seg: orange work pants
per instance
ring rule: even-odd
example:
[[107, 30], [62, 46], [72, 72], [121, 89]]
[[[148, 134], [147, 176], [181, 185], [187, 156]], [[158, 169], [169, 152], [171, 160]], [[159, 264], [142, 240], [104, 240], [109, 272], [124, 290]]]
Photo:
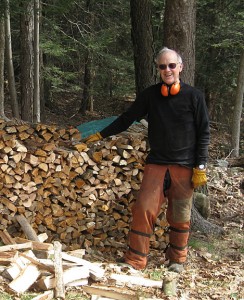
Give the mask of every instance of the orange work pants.
[[166, 216], [169, 224], [169, 246], [166, 253], [166, 258], [172, 262], [185, 263], [187, 255], [187, 246], [189, 234], [193, 189], [191, 181], [192, 175], [192, 169], [178, 165], [161, 165], [149, 164], [145, 166], [143, 179], [139, 193], [138, 198], [132, 208], [132, 219], [131, 228], [129, 234], [129, 246], [125, 256], [125, 261], [137, 269], [145, 269], [147, 262], [147, 258], [149, 251], [150, 237], [153, 233], [155, 222], [163, 203], [168, 200]]

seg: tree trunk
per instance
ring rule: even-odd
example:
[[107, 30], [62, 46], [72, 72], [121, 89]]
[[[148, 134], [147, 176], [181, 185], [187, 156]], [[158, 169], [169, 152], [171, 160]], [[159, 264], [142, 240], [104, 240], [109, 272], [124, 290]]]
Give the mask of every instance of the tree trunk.
[[85, 113], [86, 110], [88, 110], [92, 111], [92, 102], [91, 91], [93, 79], [92, 72], [92, 55], [89, 49], [88, 51], [87, 49], [85, 66], [84, 77], [84, 84], [82, 101], [80, 111], [81, 113]]
[[34, 93], [33, 106], [34, 122], [40, 122], [40, 78], [39, 51], [39, 13], [40, 5], [39, 0], [35, 0], [34, 3]]
[[86, 10], [85, 23], [87, 28], [86, 29], [88, 36], [87, 41], [88, 39], [85, 58], [84, 75], [84, 84], [82, 100], [80, 110], [81, 113], [85, 113], [86, 109], [92, 111], [93, 109], [93, 102], [92, 104], [93, 99], [91, 96], [92, 87], [93, 81], [92, 66], [93, 56], [92, 51], [90, 48], [90, 39], [92, 39], [92, 35], [94, 19], [94, 16], [92, 12], [92, 7], [93, 3], [91, 0], [87, 0], [86, 3]]
[[10, 97], [12, 112], [14, 117], [19, 119], [20, 118], [19, 107], [17, 99], [17, 94], [16, 90], [15, 77], [13, 64], [12, 51], [11, 29], [10, 20], [9, 0], [5, 0], [5, 31], [6, 51], [7, 70], [8, 72], [8, 84]]
[[33, 58], [33, 1], [22, 1], [24, 13], [21, 14], [21, 60], [20, 64], [21, 68], [21, 115], [22, 119], [26, 121], [33, 122], [33, 89], [34, 85], [33, 80], [33, 69], [34, 65]]
[[153, 37], [151, 19], [151, 6], [149, 0], [130, 0], [131, 13], [132, 35], [132, 39], [134, 51], [135, 78], [136, 89], [136, 93], [138, 94], [147, 87], [155, 83], [155, 70], [153, 60], [154, 56], [153, 43]]
[[0, 113], [1, 117], [4, 117], [5, 113], [4, 115], [4, 61], [5, 39], [4, 21], [3, 14], [0, 13]]
[[234, 157], [238, 157], [239, 155], [240, 134], [241, 117], [242, 113], [243, 98], [244, 90], [244, 50], [242, 49], [241, 57], [240, 61], [238, 78], [237, 81], [237, 90], [234, 109], [233, 115], [232, 128], [232, 148], [233, 150], [231, 156]]
[[[46, 117], [45, 110], [46, 104], [50, 103], [51, 93], [50, 94], [51, 87], [51, 83], [49, 82], [51, 81], [46, 78], [44, 78], [44, 71], [48, 64], [48, 58], [42, 48], [39, 49], [39, 50], [40, 78], [40, 109], [41, 121], [45, 123]], [[46, 17], [44, 13], [46, 11], [42, 8], [45, 7], [45, 1], [40, 1], [39, 6], [40, 4], [39, 15], [39, 28], [40, 32], [44, 32], [45, 30], [45, 26], [43, 25], [43, 21]]]
[[166, 0], [164, 19], [164, 31], [163, 42], [164, 46], [168, 47], [177, 51], [182, 55], [183, 59], [184, 68], [181, 77], [183, 81], [191, 85], [194, 85], [195, 61], [195, 42], [196, 20], [196, 0], [190, 0], [186, 1], [178, 0]]

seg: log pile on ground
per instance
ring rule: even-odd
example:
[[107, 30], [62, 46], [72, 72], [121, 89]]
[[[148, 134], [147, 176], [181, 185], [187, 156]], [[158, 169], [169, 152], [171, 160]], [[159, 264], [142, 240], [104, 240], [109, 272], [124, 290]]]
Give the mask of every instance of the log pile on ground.
[[[48, 243], [58, 239], [63, 245], [63, 249], [70, 250], [97, 246], [105, 251], [111, 251], [116, 248], [125, 246], [131, 215], [130, 209], [141, 182], [144, 162], [148, 149], [146, 134], [147, 130], [141, 125], [132, 125], [131, 130], [88, 146], [81, 142], [81, 135], [76, 128], [61, 129], [56, 126], [20, 124], [0, 121], [0, 230], [7, 229], [15, 237], [23, 237], [16, 220], [16, 215], [23, 215], [38, 235], [45, 232], [48, 236]], [[163, 212], [157, 220], [156, 232], [151, 241], [151, 246], [156, 249], [165, 247], [166, 236], [163, 229], [166, 222]]]
[[[5, 245], [0, 247], [0, 278], [2, 283], [4, 282], [9, 293], [19, 295], [28, 292], [37, 293], [33, 300], [61, 299], [65, 299], [67, 289], [75, 288], [79, 288], [87, 294], [96, 295], [96, 299], [105, 299], [99, 296], [111, 297], [113, 299], [138, 299], [138, 295], [132, 291], [128, 294], [129, 291], [123, 291], [120, 284], [127, 284], [160, 289], [164, 288], [162, 280], [152, 280], [140, 274], [136, 275], [130, 274], [128, 267], [109, 264], [99, 262], [93, 263], [83, 258], [85, 251], [84, 249], [75, 250], [68, 252], [62, 251], [62, 244], [55, 240], [53, 244], [44, 242], [49, 237], [45, 234], [41, 234], [37, 237], [38, 241], [34, 241], [10, 236], [8, 232], [5, 230], [0, 232], [0, 237]], [[114, 282], [113, 288], [109, 285], [109, 281]], [[113, 290], [115, 286], [121, 289]], [[123, 269], [127, 270], [125, 275]]]

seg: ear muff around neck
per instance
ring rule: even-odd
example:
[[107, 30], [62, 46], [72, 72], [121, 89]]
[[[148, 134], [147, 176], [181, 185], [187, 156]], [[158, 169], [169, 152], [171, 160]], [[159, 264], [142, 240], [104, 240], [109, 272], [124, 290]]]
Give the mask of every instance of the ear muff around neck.
[[170, 95], [175, 95], [179, 93], [180, 89], [180, 84], [181, 83], [177, 82], [175, 83], [170, 86], [166, 85], [167, 84], [162, 84], [161, 89], [161, 94], [166, 97]]

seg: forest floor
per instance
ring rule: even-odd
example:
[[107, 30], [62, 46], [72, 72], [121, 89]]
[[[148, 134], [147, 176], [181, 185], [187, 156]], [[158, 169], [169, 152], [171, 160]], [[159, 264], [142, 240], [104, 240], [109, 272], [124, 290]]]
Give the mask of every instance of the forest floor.
[[[108, 281], [97, 283], [98, 286], [105, 286], [112, 290], [123, 293], [127, 292], [135, 295], [140, 299], [148, 297], [155, 299], [176, 299], [187, 300], [202, 299], [206, 300], [210, 299], [227, 300], [229, 299], [238, 300], [244, 299], [244, 236], [243, 232], [244, 214], [244, 204], [243, 200], [244, 196], [240, 183], [244, 180], [243, 166], [239, 167], [229, 167], [225, 165], [229, 147], [229, 136], [218, 128], [211, 127], [210, 159], [208, 170], [208, 193], [211, 204], [211, 212], [209, 221], [220, 226], [224, 229], [225, 234], [221, 237], [205, 236], [198, 232], [192, 232], [189, 241], [189, 253], [184, 272], [177, 276], [177, 296], [166, 296], [161, 288], [150, 288], [128, 284], [116, 286], [114, 282]], [[54, 123], [61, 126], [77, 126], [81, 123], [96, 119], [100, 119], [112, 115], [116, 115], [116, 110], [103, 110], [107, 113], [100, 112], [92, 113], [82, 117], [75, 108], [75, 103], [66, 105], [64, 104], [56, 110], [46, 112], [45, 123]], [[101, 267], [105, 268], [107, 274], [115, 271], [124, 274], [133, 276], [133, 272], [127, 268], [117, 268], [115, 262], [116, 258], [122, 255], [122, 249], [118, 250], [114, 253], [102, 253], [97, 249], [91, 249], [84, 258], [90, 261], [99, 263]], [[145, 278], [150, 278], [154, 280], [163, 280], [167, 273], [167, 269], [164, 266], [164, 254], [158, 250], [151, 250], [147, 268], [139, 275]], [[67, 290], [66, 297], [67, 300], [80, 300], [91, 299], [90, 295], [85, 293], [82, 288], [79, 288]], [[20, 295], [16, 296], [7, 294], [4, 290], [0, 283], [0, 300], [28, 300], [33, 298], [33, 294]]]

